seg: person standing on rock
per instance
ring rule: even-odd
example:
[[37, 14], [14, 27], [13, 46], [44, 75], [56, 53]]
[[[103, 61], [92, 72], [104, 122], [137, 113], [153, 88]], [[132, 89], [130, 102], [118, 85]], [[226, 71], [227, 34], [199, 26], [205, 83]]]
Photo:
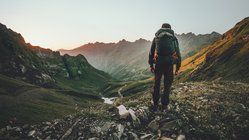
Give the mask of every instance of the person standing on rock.
[[180, 68], [181, 64], [181, 58], [178, 41], [174, 34], [174, 32], [171, 28], [171, 25], [167, 23], [164, 23], [160, 29], [155, 33], [155, 36], [152, 42], [151, 48], [149, 54], [149, 62], [151, 70], [151, 72], [155, 74], [155, 76], [154, 91], [152, 95], [153, 97], [153, 103], [152, 108], [153, 110], [157, 110], [158, 108], [160, 96], [160, 86], [162, 75], [164, 75], [164, 90], [162, 95], [161, 96], [162, 111], [166, 110], [169, 103], [169, 97], [171, 90], [171, 86], [173, 82], [174, 74], [173, 67], [176, 63], [175, 74], [177, 74]]

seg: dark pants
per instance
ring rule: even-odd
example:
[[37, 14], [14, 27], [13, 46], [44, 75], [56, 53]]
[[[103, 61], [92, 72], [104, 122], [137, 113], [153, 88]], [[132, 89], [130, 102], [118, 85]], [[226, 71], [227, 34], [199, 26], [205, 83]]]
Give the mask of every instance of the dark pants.
[[155, 81], [154, 88], [153, 99], [154, 105], [158, 105], [159, 100], [160, 96], [160, 86], [162, 75], [164, 75], [164, 90], [162, 95], [161, 96], [161, 104], [164, 105], [168, 105], [169, 103], [169, 95], [171, 91], [171, 87], [173, 80], [174, 76], [173, 71], [173, 64], [170, 62], [167, 62], [163, 63], [157, 63], [155, 67]]

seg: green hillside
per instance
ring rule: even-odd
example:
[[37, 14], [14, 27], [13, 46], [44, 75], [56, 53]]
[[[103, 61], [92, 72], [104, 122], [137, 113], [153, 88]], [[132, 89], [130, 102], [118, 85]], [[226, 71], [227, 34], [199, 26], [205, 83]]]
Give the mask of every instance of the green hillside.
[[86, 93], [79, 93], [67, 90], [63, 90], [47, 89], [18, 80], [2, 75], [0, 75], [0, 113], [1, 111], [0, 120], [0, 125], [8, 124], [10, 120], [16, 119], [15, 123], [20, 124], [27, 123], [31, 123], [53, 119], [77, 112], [74, 108], [78, 106], [81, 107], [87, 107], [92, 105], [101, 100], [97, 96], [89, 95]]
[[0, 23], [0, 105], [0, 125], [7, 124], [9, 120], [15, 118], [17, 123], [32, 123], [56, 118], [66, 116], [64, 115], [75, 113], [76, 104], [81, 107], [88, 107], [101, 101], [98, 89], [102, 88], [107, 83], [112, 80], [110, 76], [102, 71], [98, 70], [91, 66], [83, 55], [73, 56], [66, 55], [62, 56], [57, 52], [37, 46], [32, 46], [31, 44], [27, 44], [22, 36], [8, 28], [4, 25]]

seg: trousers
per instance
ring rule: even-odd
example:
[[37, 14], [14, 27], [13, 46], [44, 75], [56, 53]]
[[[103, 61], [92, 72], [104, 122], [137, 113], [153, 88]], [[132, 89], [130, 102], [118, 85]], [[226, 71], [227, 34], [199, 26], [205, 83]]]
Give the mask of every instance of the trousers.
[[173, 70], [173, 66], [172, 62], [165, 62], [161, 63], [156, 63], [155, 68], [155, 81], [154, 86], [153, 99], [154, 105], [158, 105], [158, 104], [160, 97], [160, 87], [162, 76], [164, 76], [164, 87], [163, 94], [161, 94], [161, 104], [164, 105], [168, 105], [169, 103], [169, 96], [171, 92], [171, 87], [173, 82], [174, 76]]

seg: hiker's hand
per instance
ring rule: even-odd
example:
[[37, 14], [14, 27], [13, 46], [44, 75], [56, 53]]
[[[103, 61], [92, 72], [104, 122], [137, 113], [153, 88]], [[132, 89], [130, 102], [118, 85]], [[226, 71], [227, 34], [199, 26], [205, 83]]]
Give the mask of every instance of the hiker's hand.
[[151, 68], [151, 73], [154, 73], [155, 72], [155, 68], [153, 66], [149, 68]]
[[178, 75], [179, 71], [180, 70], [175, 70], [175, 75]]

